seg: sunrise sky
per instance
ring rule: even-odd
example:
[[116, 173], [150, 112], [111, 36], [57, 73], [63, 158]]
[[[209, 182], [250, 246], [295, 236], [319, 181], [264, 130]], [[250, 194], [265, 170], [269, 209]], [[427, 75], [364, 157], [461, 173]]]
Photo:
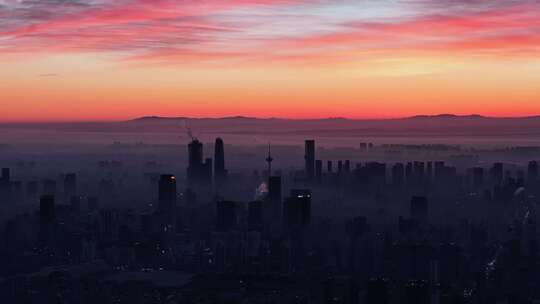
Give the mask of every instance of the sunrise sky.
[[266, 117], [312, 118], [325, 117], [380, 118], [444, 113], [467, 114], [476, 113], [494, 116], [523, 116], [540, 114], [540, 1], [422, 0], [399, 1], [323, 0], [180, 0], [0, 0], [0, 121], [122, 120], [148, 115], [210, 117], [238, 115]]

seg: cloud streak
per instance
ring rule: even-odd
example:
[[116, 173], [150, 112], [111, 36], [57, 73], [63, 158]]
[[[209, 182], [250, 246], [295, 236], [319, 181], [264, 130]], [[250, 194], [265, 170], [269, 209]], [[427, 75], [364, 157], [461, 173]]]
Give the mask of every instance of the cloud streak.
[[177, 63], [236, 60], [254, 61], [267, 60], [291, 62], [305, 61], [322, 63], [327, 60], [349, 60], [357, 53], [378, 53], [421, 52], [460, 54], [535, 56], [540, 46], [540, 4], [535, 1], [382, 1], [320, 0], [316, 1], [286, 0], [181, 0], [126, 0], [116, 1], [94, 0], [90, 1], [74, 0], [0, 0], [0, 53], [14, 53], [111, 52], [121, 54], [126, 60], [165, 63]]

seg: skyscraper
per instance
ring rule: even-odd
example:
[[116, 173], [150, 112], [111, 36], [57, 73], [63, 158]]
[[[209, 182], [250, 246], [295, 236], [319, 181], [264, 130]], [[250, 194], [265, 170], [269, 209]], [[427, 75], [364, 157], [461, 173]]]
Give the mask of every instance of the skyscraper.
[[217, 201], [217, 230], [221, 231], [235, 230], [238, 221], [236, 207], [236, 202], [230, 201]]
[[405, 178], [408, 185], [410, 185], [414, 183], [413, 170], [413, 163], [409, 162], [405, 165]]
[[158, 212], [163, 215], [174, 215], [176, 207], [176, 197], [177, 193], [176, 184], [176, 176], [168, 174], [160, 175], [159, 183], [158, 196]]
[[212, 163], [211, 158], [207, 158], [205, 162], [203, 162], [203, 144], [197, 139], [193, 139], [192, 141], [188, 146], [188, 161], [187, 176], [189, 184], [198, 183], [211, 183], [212, 173]]
[[249, 229], [254, 229], [254, 230], [258, 229], [262, 227], [263, 221], [263, 202], [261, 201], [253, 201], [248, 203], [248, 225]]
[[4, 203], [10, 200], [11, 196], [11, 188], [10, 173], [10, 169], [8, 168], [3, 168], [2, 170], [2, 174], [0, 180], [0, 203]]
[[309, 226], [311, 219], [311, 191], [306, 189], [292, 189], [289, 197], [285, 199], [283, 210], [284, 223], [287, 228], [299, 228]]
[[420, 161], [415, 161], [413, 164], [413, 170], [414, 182], [418, 184], [420, 184], [424, 182], [425, 170], [425, 163]]
[[69, 173], [64, 176], [64, 194], [66, 198], [69, 198], [77, 194], [77, 177], [75, 173]]
[[217, 138], [215, 141], [214, 162], [214, 171], [216, 183], [220, 184], [226, 180], [227, 172], [225, 168], [224, 142], [221, 138]]
[[476, 188], [482, 187], [484, 182], [484, 169], [480, 167], [476, 167], [472, 169], [472, 178], [473, 186]]
[[401, 163], [397, 163], [393, 165], [392, 170], [392, 184], [395, 186], [402, 186], [404, 185], [405, 175], [405, 166]]
[[203, 162], [203, 145], [198, 139], [193, 139], [193, 141], [188, 144], [188, 165], [187, 172], [188, 180], [194, 180], [197, 176], [201, 166]]
[[47, 179], [46, 179], [42, 181], [43, 187], [43, 194], [46, 195], [56, 195], [57, 188], [55, 180]]
[[8, 168], [2, 168], [2, 172], [1, 179], [2, 182], [9, 182], [10, 180], [10, 169]]
[[312, 181], [314, 179], [315, 173], [315, 141], [313, 140], [306, 140], [305, 143], [305, 167], [306, 177], [308, 181]]
[[315, 165], [315, 175], [317, 183], [321, 183], [322, 179], [322, 167], [323, 165], [322, 160], [316, 160]]
[[538, 162], [534, 161], [530, 161], [528, 164], [528, 171], [527, 178], [529, 183], [532, 184], [536, 183], [538, 179], [538, 173], [539, 175], [538, 168]]
[[343, 171], [348, 174], [349, 173], [350, 173], [351, 166], [350, 165], [350, 160], [345, 160], [343, 166]]
[[39, 210], [41, 220], [49, 221], [53, 220], [55, 217], [55, 197], [51, 195], [42, 195], [40, 199], [40, 206]]
[[275, 221], [279, 221], [281, 217], [282, 209], [282, 184], [280, 176], [270, 176], [268, 186], [268, 196], [267, 198], [270, 205], [271, 218]]

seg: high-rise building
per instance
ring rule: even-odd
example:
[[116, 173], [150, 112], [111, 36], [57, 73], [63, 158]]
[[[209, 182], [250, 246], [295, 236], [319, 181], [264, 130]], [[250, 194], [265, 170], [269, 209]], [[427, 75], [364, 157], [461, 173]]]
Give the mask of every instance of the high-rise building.
[[168, 174], [160, 175], [159, 183], [158, 196], [158, 212], [163, 215], [171, 215], [171, 216], [175, 214], [176, 204], [177, 189], [176, 184], [176, 176]]
[[44, 194], [42, 195], [52, 195], [52, 196], [56, 195], [57, 188], [56, 186], [56, 182], [55, 180], [47, 179], [42, 181], [43, 189], [42, 193]]
[[344, 172], [348, 174], [349, 173], [350, 173], [351, 166], [350, 165], [350, 160], [345, 160], [343, 167]]
[[433, 178], [433, 163], [432, 161], [428, 161], [427, 164], [426, 175], [426, 177], [430, 182]]
[[315, 173], [315, 141], [313, 140], [306, 140], [305, 143], [305, 167], [306, 177], [308, 181], [312, 181], [314, 179]]
[[226, 231], [235, 229], [238, 221], [237, 214], [236, 206], [236, 202], [230, 201], [217, 201], [217, 229], [220, 231]]
[[263, 202], [261, 201], [253, 201], [248, 203], [248, 223], [249, 229], [251, 229], [255, 230], [261, 228], [261, 227], [263, 223]]
[[11, 176], [10, 172], [10, 168], [2, 168], [2, 173], [0, 181], [5, 182], [10, 182]]
[[190, 143], [188, 145], [189, 167], [193, 167], [194, 168], [203, 163], [203, 145], [199, 140], [195, 139]]
[[415, 183], [420, 184], [424, 181], [425, 169], [425, 163], [420, 161], [415, 161], [413, 164], [413, 174]]
[[26, 185], [26, 194], [30, 197], [37, 197], [39, 190], [39, 186], [37, 181], [28, 181]]
[[373, 162], [368, 162], [365, 166], [365, 172], [367, 176], [365, 177], [369, 182], [372, 186], [379, 187], [377, 188], [384, 187], [386, 184], [386, 165], [385, 163]]
[[10, 169], [8, 168], [3, 168], [1, 177], [0, 182], [0, 203], [4, 203], [9, 201], [11, 198], [11, 186], [10, 173]]
[[200, 180], [201, 176], [201, 169], [203, 162], [203, 144], [195, 138], [188, 146], [188, 160], [187, 177], [189, 182], [195, 182]]
[[87, 200], [87, 208], [89, 212], [94, 212], [98, 210], [99, 208], [99, 202], [98, 197], [93, 196], [89, 196]]
[[392, 170], [392, 184], [395, 186], [401, 186], [404, 184], [405, 176], [405, 168], [403, 164], [404, 163], [397, 163], [393, 165]]
[[271, 217], [273, 221], [278, 221], [281, 219], [282, 207], [282, 185], [281, 176], [270, 176], [268, 186], [268, 196], [267, 198], [270, 205], [269, 210], [270, 208]]
[[47, 221], [53, 220], [55, 217], [55, 197], [51, 195], [42, 195], [40, 199], [40, 209], [39, 207], [40, 218]]
[[203, 145], [198, 139], [193, 139], [191, 143], [188, 146], [188, 160], [187, 177], [189, 183], [210, 183], [212, 178], [212, 163], [211, 158], [207, 158], [205, 162], [203, 162]]
[[311, 219], [311, 191], [306, 189], [292, 189], [289, 197], [285, 199], [284, 204], [284, 209], [283, 213], [284, 221], [285, 226], [289, 228], [297, 228], [309, 226]]
[[405, 167], [405, 178], [408, 185], [410, 185], [414, 183], [413, 164], [410, 162], [408, 162]]
[[533, 184], [537, 182], [538, 178], [538, 173], [539, 175], [538, 168], [538, 162], [536, 161], [530, 161], [528, 164], [528, 171], [527, 178], [529, 183]]
[[477, 188], [482, 187], [484, 183], [484, 169], [480, 167], [476, 167], [472, 169], [472, 182], [474, 187]]
[[435, 162], [434, 163], [434, 178], [435, 180], [439, 180], [443, 177], [445, 169], [445, 162], [443, 161], [437, 161]]
[[224, 182], [226, 179], [227, 175], [227, 171], [225, 167], [225, 163], [224, 144], [223, 140], [221, 138], [217, 138], [215, 141], [214, 152], [214, 174], [216, 182], [216, 183], [220, 184]]
[[70, 207], [72, 212], [75, 213], [79, 213], [81, 209], [81, 196], [76, 196], [78, 195], [70, 197]]
[[333, 162], [331, 161], [327, 161], [327, 172], [329, 173], [333, 173]]
[[77, 177], [75, 173], [69, 173], [64, 176], [64, 194], [66, 198], [69, 198], [77, 194]]
[[494, 163], [490, 170], [490, 174], [491, 182], [496, 185], [501, 185], [503, 181], [504, 175], [503, 163]]
[[322, 160], [316, 160], [315, 165], [315, 176], [317, 183], [320, 183], [322, 180], [322, 167], [323, 165]]

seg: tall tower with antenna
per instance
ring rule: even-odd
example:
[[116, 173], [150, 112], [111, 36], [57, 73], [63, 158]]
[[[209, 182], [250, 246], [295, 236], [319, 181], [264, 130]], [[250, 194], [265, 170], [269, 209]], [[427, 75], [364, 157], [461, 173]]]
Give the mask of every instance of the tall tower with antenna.
[[266, 159], [268, 166], [268, 195], [267, 199], [270, 204], [271, 215], [272, 221], [275, 225], [281, 223], [282, 213], [282, 185], [281, 176], [278, 175], [274, 176], [272, 174], [272, 163], [273, 159], [271, 153], [271, 146], [269, 142], [268, 147], [268, 155]]
[[266, 161], [268, 164], [268, 176], [271, 177], [272, 175], [272, 163], [273, 159], [271, 155], [271, 146], [269, 142], [268, 147], [268, 155], [266, 159]]

